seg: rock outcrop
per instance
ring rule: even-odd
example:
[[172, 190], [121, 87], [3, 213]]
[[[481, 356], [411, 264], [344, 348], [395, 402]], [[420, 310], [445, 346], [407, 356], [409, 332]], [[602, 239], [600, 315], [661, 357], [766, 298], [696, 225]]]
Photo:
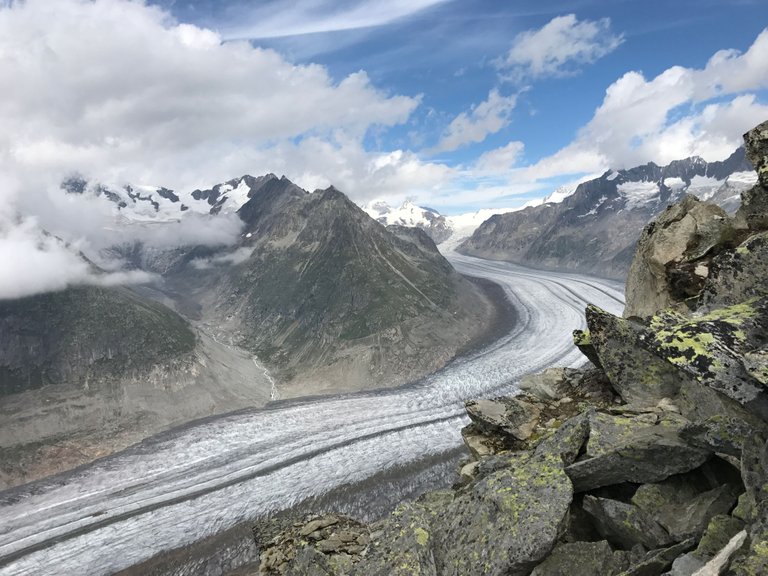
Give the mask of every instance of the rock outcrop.
[[[382, 575], [386, 574], [555, 576], [559, 575], [652, 576], [758, 575], [768, 573], [768, 379], [768, 311], [764, 294], [766, 279], [759, 268], [728, 268], [744, 245], [758, 247], [763, 234], [761, 204], [768, 195], [762, 179], [744, 198], [742, 215], [734, 219], [689, 197], [647, 228], [636, 259], [636, 309], [630, 318], [621, 318], [590, 306], [586, 312], [589, 331], [576, 333], [575, 342], [596, 365], [582, 371], [558, 369], [524, 379], [516, 397], [474, 400], [465, 405], [472, 423], [462, 431], [471, 455], [455, 488], [425, 495], [416, 502], [401, 505], [392, 514], [367, 528], [371, 543], [354, 549], [345, 565], [334, 559], [345, 539], [335, 535], [334, 546], [322, 548], [316, 540], [303, 542], [285, 532], [275, 542], [290, 542], [278, 550], [263, 548], [261, 565], [252, 572], [262, 574]], [[700, 265], [705, 259], [719, 275], [681, 278], [681, 286], [669, 284], [668, 271], [684, 264]], [[760, 171], [768, 155], [761, 147], [768, 142], [765, 125], [746, 135], [749, 151]], [[726, 295], [719, 292], [728, 273], [739, 289]], [[317, 522], [298, 531], [309, 534], [321, 525]], [[271, 560], [284, 557], [285, 572]]]

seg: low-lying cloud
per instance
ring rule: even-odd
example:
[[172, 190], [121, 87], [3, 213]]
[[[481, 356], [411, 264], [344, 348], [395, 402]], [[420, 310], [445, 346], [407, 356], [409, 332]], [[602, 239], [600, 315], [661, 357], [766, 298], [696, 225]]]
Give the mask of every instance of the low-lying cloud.
[[18, 298], [67, 288], [80, 285], [112, 286], [130, 284], [139, 284], [157, 281], [155, 276], [142, 271], [101, 272], [78, 253], [76, 249], [54, 236], [44, 233], [34, 219], [0, 220], [0, 300]]

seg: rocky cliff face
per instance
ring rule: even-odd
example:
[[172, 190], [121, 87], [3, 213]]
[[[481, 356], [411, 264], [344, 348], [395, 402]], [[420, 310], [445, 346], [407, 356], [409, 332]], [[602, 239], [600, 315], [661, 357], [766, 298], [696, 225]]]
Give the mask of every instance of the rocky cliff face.
[[687, 193], [715, 203], [731, 213], [738, 208], [739, 193], [755, 183], [755, 175], [742, 147], [725, 161], [708, 163], [696, 157], [674, 162], [662, 168], [652, 163], [631, 169], [607, 172], [599, 178], [580, 184], [574, 193], [558, 203], [547, 203], [515, 212], [493, 216], [482, 225], [457, 250], [463, 253], [486, 258], [509, 261], [541, 268], [587, 272], [611, 278], [624, 278], [631, 263], [638, 237], [644, 226], [671, 204], [680, 201]]
[[[674, 274], [672, 284], [659, 275], [639, 274], [629, 279], [637, 285], [629, 303], [637, 312], [623, 319], [591, 306], [585, 310], [589, 331], [575, 333], [575, 343], [595, 365], [583, 370], [554, 370], [522, 380], [520, 396], [469, 401], [466, 407], [472, 423], [462, 431], [470, 455], [453, 489], [425, 494], [415, 502], [402, 504], [388, 517], [369, 526], [335, 515], [305, 518], [276, 533], [257, 527], [254, 532], [262, 553], [259, 564], [242, 570], [242, 574], [365, 574], [593, 576], [728, 575], [743, 576], [768, 573], [768, 291], [763, 267], [768, 199], [768, 122], [747, 134], [746, 142], [761, 180], [745, 194], [736, 218], [689, 197], [646, 228], [632, 269], [657, 271], [694, 268], [693, 275]], [[641, 298], [643, 285], [652, 289], [650, 299]]]

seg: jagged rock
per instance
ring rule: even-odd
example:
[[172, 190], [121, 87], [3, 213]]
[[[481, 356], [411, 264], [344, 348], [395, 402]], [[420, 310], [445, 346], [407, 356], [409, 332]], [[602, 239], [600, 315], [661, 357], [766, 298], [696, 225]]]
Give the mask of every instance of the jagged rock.
[[638, 507], [619, 501], [588, 495], [584, 497], [583, 506], [584, 510], [594, 518], [597, 530], [603, 537], [627, 550], [639, 543], [648, 548], [654, 549], [669, 545], [674, 541], [666, 531], [652, 518]]
[[590, 432], [590, 412], [586, 412], [575, 417], [565, 422], [555, 433], [539, 442], [535, 449], [535, 454], [540, 455], [558, 455], [566, 466], [573, 463], [579, 454]]
[[558, 545], [546, 559], [533, 570], [530, 576], [612, 576], [628, 568], [628, 560], [626, 552], [613, 550], [606, 540], [598, 542], [577, 542]]
[[674, 398], [680, 390], [681, 382], [680, 370], [652, 353], [644, 344], [654, 336], [651, 330], [646, 326], [617, 317], [594, 306], [589, 306], [586, 310], [587, 323], [590, 330], [590, 341], [612, 386], [625, 402], [640, 406], [653, 407], [663, 398]]
[[733, 220], [718, 206], [700, 201], [692, 196], [687, 196], [680, 202], [671, 206], [655, 220], [646, 226], [641, 234], [627, 279], [625, 316], [650, 317], [659, 310], [672, 306], [691, 296], [699, 293], [709, 272], [699, 272], [698, 265], [684, 266], [700, 259], [715, 250], [720, 250], [736, 241], [737, 235]]
[[499, 442], [497, 438], [487, 436], [477, 432], [477, 427], [472, 425], [463, 428], [461, 432], [465, 444], [474, 458], [479, 459], [496, 453], [504, 448], [502, 443]]
[[589, 330], [577, 330], [579, 329], [573, 331], [573, 343], [585, 356], [593, 364], [599, 369], [603, 369], [600, 359], [592, 342]]
[[692, 538], [664, 549], [651, 551], [646, 554], [644, 559], [632, 565], [627, 571], [623, 572], [620, 576], [659, 576], [668, 568], [669, 568], [675, 559], [695, 546], [695, 542]]
[[744, 137], [747, 158], [757, 172], [759, 181], [764, 186], [768, 186], [768, 121], [765, 121], [746, 133]]
[[254, 536], [261, 549], [259, 568], [259, 575], [332, 576], [342, 573], [347, 574], [349, 570], [359, 559], [359, 554], [363, 551], [368, 540], [368, 528], [353, 519], [335, 514], [327, 514], [321, 517], [310, 517], [293, 523], [290, 516], [280, 517], [266, 521], [254, 527]]
[[[704, 417], [724, 411], [722, 406], [711, 406], [712, 414], [706, 414], [700, 396], [707, 392], [696, 390], [698, 384], [707, 386], [735, 401], [763, 419], [768, 419], [768, 395], [760, 381], [751, 376], [744, 364], [743, 354], [763, 345], [768, 337], [765, 330], [768, 319], [768, 297], [716, 310], [690, 319], [671, 312], [664, 312], [652, 317], [649, 327], [616, 317], [593, 306], [587, 307], [587, 321], [590, 328], [592, 342], [612, 385], [626, 402], [639, 405], [654, 405], [663, 397], [672, 398], [688, 416], [686, 410], [697, 413], [697, 417]], [[686, 403], [677, 399], [682, 390], [700, 397]], [[708, 403], [717, 404], [716, 400], [710, 396]]]
[[706, 560], [698, 556], [695, 552], [691, 552], [682, 555], [675, 559], [667, 576], [692, 576], [692, 574], [705, 565]]
[[642, 430], [656, 425], [659, 421], [659, 415], [651, 413], [642, 413], [636, 416], [608, 414], [594, 411], [588, 416], [589, 434], [585, 453], [586, 457], [591, 458], [607, 453], [624, 444]]
[[570, 388], [566, 380], [566, 368], [550, 368], [540, 373], [525, 375], [518, 384], [519, 389], [542, 401], [554, 401], [564, 397], [568, 394]]
[[711, 262], [709, 275], [702, 289], [700, 300], [700, 306], [709, 309], [737, 304], [755, 297], [767, 296], [768, 292], [768, 284], [765, 280], [768, 275], [768, 231], [750, 236], [735, 249], [726, 251], [716, 256]]
[[710, 558], [716, 555], [718, 551], [725, 547], [733, 536], [744, 529], [744, 522], [731, 516], [721, 514], [715, 516], [711, 519], [707, 528], [699, 543], [695, 553], [699, 558]]
[[[723, 549], [718, 552], [718, 554], [703, 567], [695, 572], [693, 576], [720, 576], [727, 568], [732, 556], [743, 546], [747, 536], [746, 530], [735, 535]], [[754, 572], [754, 574], [762, 574], [765, 572], [761, 571], [759, 572]]]
[[[335, 572], [324, 554], [311, 547], [306, 547], [301, 549], [291, 561], [284, 565], [284, 570], [282, 574], [294, 576], [337, 576]], [[269, 574], [272, 572], [262, 571], [260, 566], [259, 574]]]
[[476, 475], [479, 464], [476, 460], [468, 463], [461, 467], [459, 474], [460, 476], [460, 481], [463, 483], [467, 483], [471, 481]]
[[306, 536], [316, 531], [338, 523], [339, 522], [339, 518], [333, 515], [327, 515], [325, 517], [310, 521], [301, 528], [299, 532], [300, 536]]
[[744, 444], [741, 457], [741, 476], [746, 490], [744, 500], [738, 503], [746, 519], [751, 519], [760, 503], [768, 499], [768, 443], [762, 438], [758, 437]]
[[409, 503], [398, 507], [388, 518], [372, 527], [379, 534], [372, 541], [366, 553], [365, 559], [352, 569], [349, 576], [437, 576], [433, 551], [433, 538], [429, 514], [424, 507], [418, 504]]
[[718, 514], [725, 514], [733, 508], [738, 495], [737, 488], [726, 484], [705, 492], [700, 492], [689, 478], [677, 476], [660, 483], [640, 486], [632, 499], [632, 503], [645, 512], [664, 528], [677, 542], [692, 537], [699, 539], [707, 527], [711, 518]]
[[672, 475], [689, 471], [703, 464], [709, 455], [709, 451], [693, 447], [681, 440], [678, 433], [683, 424], [679, 419], [664, 419], [657, 424], [650, 426], [643, 424], [628, 425], [624, 434], [616, 439], [612, 445], [606, 445], [593, 457], [578, 461], [566, 468], [566, 472], [573, 482], [575, 491], [580, 492], [624, 482], [643, 483], [658, 482]]
[[552, 548], [561, 530], [572, 498], [572, 486], [562, 467], [561, 457], [554, 455], [542, 456], [538, 455], [516, 454], [510, 460], [510, 465], [478, 480], [458, 493], [455, 499], [443, 509], [437, 511], [433, 523], [435, 537], [433, 541], [438, 572], [443, 576], [454, 576], [481, 573], [485, 575], [526, 575]]
[[753, 441], [756, 436], [767, 436], [768, 432], [764, 423], [745, 412], [742, 416], [722, 414], [717, 414], [703, 420], [687, 424], [680, 432], [680, 437], [693, 445], [740, 458], [744, 442]]
[[518, 384], [519, 388], [527, 394], [546, 404], [557, 402], [563, 403], [569, 398], [580, 400], [586, 400], [595, 405], [606, 405], [611, 403], [615, 396], [610, 384], [601, 370], [594, 367], [584, 369], [558, 368], [550, 368], [541, 373], [524, 376]]
[[481, 432], [488, 434], [494, 434], [503, 433], [511, 436], [521, 441], [527, 440], [532, 434], [539, 419], [540, 409], [534, 404], [513, 398], [498, 398], [490, 400], [482, 399], [466, 402], [466, 412]]
[[747, 159], [752, 163], [758, 175], [758, 183], [752, 188], [742, 193], [742, 204], [737, 213], [737, 219], [744, 221], [751, 230], [768, 230], [768, 122], [764, 122], [744, 135]]

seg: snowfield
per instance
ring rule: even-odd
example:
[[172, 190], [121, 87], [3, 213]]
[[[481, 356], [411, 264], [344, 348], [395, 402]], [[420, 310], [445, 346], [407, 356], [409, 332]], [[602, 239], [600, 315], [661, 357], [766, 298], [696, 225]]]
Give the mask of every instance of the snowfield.
[[517, 311], [517, 321], [503, 337], [486, 348], [454, 362], [420, 382], [394, 390], [275, 403], [267, 408], [216, 417], [159, 435], [128, 450], [96, 462], [84, 468], [0, 494], [0, 575], [83, 574], [109, 574], [140, 562], [160, 552], [182, 546], [269, 511], [280, 509], [346, 484], [359, 482], [384, 469], [452, 450], [461, 443], [460, 428], [467, 423], [463, 403], [466, 399], [514, 391], [520, 376], [553, 365], [579, 365], [584, 359], [571, 343], [571, 330], [584, 327], [584, 307], [590, 302], [617, 314], [623, 310], [623, 285], [578, 275], [541, 272], [501, 262], [493, 262], [450, 253], [450, 261], [463, 274], [490, 279], [500, 284]]

